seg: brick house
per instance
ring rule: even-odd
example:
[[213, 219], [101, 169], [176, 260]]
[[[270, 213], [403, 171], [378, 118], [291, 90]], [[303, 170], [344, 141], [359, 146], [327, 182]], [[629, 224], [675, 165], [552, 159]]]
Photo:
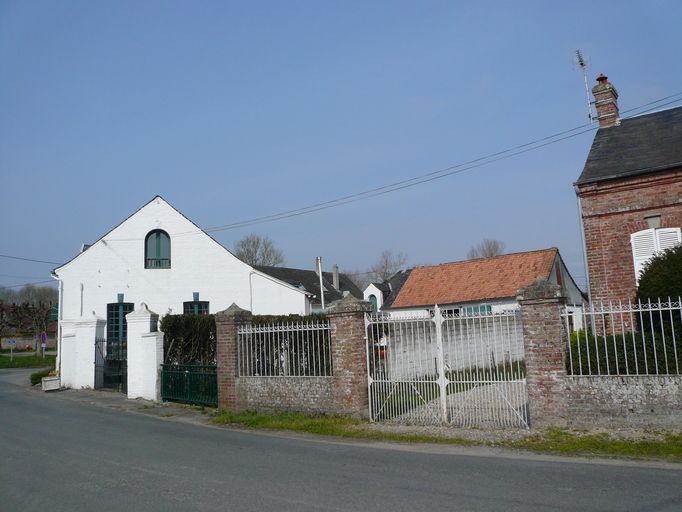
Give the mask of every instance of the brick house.
[[588, 291], [591, 301], [627, 300], [634, 297], [640, 272], [654, 254], [680, 243], [682, 220], [682, 106], [622, 120], [619, 116], [617, 91], [604, 75], [600, 75], [593, 90], [599, 125], [582, 173], [574, 185], [578, 198], [581, 217], [588, 281]]

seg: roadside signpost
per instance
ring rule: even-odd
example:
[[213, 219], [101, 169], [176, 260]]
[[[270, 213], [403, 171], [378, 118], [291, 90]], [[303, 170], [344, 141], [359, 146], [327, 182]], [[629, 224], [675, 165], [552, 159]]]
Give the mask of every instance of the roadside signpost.
[[46, 332], [43, 331], [40, 336], [41, 342], [42, 356], [43, 360], [45, 357], [46, 346], [47, 336]]
[[16, 340], [12, 339], [9, 343], [10, 343], [10, 360], [13, 361], [13, 352], [14, 348], [16, 345]]

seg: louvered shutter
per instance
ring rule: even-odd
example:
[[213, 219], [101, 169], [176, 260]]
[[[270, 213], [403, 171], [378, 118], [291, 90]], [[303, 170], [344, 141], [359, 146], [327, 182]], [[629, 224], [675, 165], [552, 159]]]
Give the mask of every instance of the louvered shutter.
[[657, 244], [656, 251], [661, 252], [674, 247], [681, 243], [681, 232], [680, 228], [660, 228], [656, 230]]
[[656, 229], [648, 229], [646, 230], [640, 231], [631, 235], [631, 241], [636, 283], [638, 284], [641, 273], [647, 261], [655, 254], [657, 246], [656, 239]]

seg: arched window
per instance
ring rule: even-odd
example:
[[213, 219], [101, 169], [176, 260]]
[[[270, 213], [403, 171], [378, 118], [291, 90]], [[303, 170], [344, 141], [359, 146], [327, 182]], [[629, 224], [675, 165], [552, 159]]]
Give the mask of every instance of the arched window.
[[171, 248], [169, 235], [164, 230], [153, 230], [146, 236], [145, 243], [145, 268], [152, 269], [167, 269], [171, 267], [170, 250]]
[[372, 306], [373, 312], [377, 312], [378, 308], [377, 303], [377, 297], [373, 294], [369, 296], [369, 300]]

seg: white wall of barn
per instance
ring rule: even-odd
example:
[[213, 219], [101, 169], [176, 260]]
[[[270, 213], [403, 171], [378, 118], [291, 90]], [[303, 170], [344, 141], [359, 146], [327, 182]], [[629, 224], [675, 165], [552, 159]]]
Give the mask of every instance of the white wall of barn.
[[[306, 314], [309, 310], [308, 298], [301, 291], [261, 273], [238, 259], [158, 196], [73, 260], [55, 271], [63, 286], [60, 308], [62, 321], [74, 321], [85, 315], [96, 315], [106, 319], [106, 305], [117, 301], [117, 294], [124, 294], [124, 301], [139, 304], [144, 301], [151, 310], [162, 316], [169, 313], [183, 313], [183, 302], [193, 300], [193, 292], [199, 292], [199, 300], [208, 301], [211, 314], [225, 309], [233, 303], [256, 314]], [[166, 230], [171, 240], [171, 266], [167, 269], [145, 269], [145, 236], [154, 229]]]

